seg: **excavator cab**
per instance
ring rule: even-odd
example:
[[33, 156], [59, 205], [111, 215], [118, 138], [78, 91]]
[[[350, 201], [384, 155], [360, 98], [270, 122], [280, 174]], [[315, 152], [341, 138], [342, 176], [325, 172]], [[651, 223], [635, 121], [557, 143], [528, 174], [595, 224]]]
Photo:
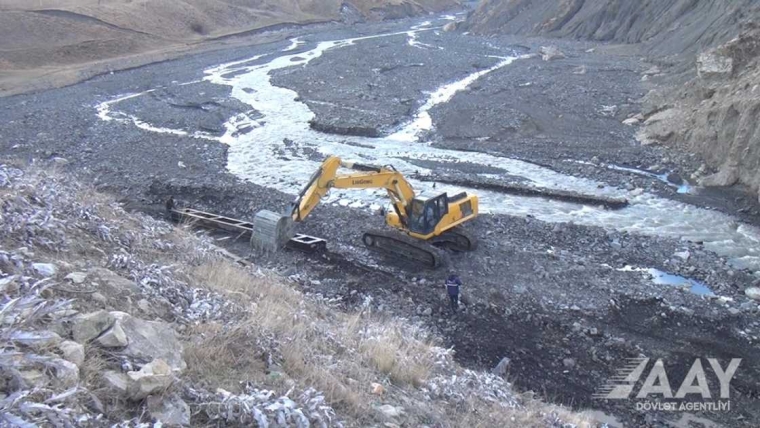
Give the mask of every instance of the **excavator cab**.
[[427, 235], [433, 232], [440, 221], [448, 212], [448, 197], [446, 193], [442, 194], [432, 198], [416, 197], [410, 202], [411, 208], [409, 211], [410, 215], [408, 221], [408, 227], [411, 232]]

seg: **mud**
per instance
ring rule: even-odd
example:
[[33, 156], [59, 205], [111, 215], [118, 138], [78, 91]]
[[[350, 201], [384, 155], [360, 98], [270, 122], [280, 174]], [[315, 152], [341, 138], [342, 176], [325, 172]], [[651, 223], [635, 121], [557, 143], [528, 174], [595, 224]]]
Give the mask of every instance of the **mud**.
[[[466, 366], [490, 369], [504, 357], [512, 359], [509, 376], [521, 390], [532, 390], [549, 400], [584, 408], [600, 409], [633, 426], [656, 425], [679, 417], [665, 413], [639, 414], [631, 402], [595, 401], [590, 395], [633, 356], [662, 357], [677, 370], [687, 370], [692, 357], [745, 358], [732, 387], [732, 412], [698, 415], [728, 426], [755, 426], [758, 422], [759, 341], [758, 305], [742, 293], [760, 277], [732, 265], [701, 243], [572, 223], [549, 223], [530, 215], [483, 214], [468, 227], [481, 241], [476, 253], [451, 253], [451, 268], [464, 278], [463, 312], [451, 316], [442, 283], [448, 271], [423, 271], [369, 253], [359, 242], [363, 230], [383, 227], [383, 218], [367, 207], [341, 206], [341, 200], [328, 200], [300, 225], [300, 232], [330, 239], [327, 253], [310, 255], [289, 251], [270, 257], [254, 256], [252, 261], [275, 269], [308, 292], [335, 298], [351, 310], [366, 303], [371, 310], [424, 320], [451, 345]], [[3, 156], [47, 165], [56, 156], [69, 160], [61, 167], [118, 196], [129, 208], [163, 216], [163, 202], [173, 195], [179, 204], [250, 220], [259, 209], [284, 209], [293, 195], [242, 180], [228, 172], [230, 147], [216, 138], [231, 116], [245, 114], [254, 133], [262, 122], [276, 120], [234, 100], [232, 87], [201, 82], [205, 71], [224, 63], [243, 60], [253, 66], [273, 59], [250, 59], [260, 55], [281, 56], [293, 43], [285, 41], [194, 56], [96, 78], [75, 86], [34, 94], [0, 99], [0, 152]], [[611, 164], [657, 171], [669, 169], [687, 177], [700, 161], [662, 148], [640, 147], [617, 115], [636, 109], [632, 99], [642, 91], [633, 72], [640, 66], [633, 57], [585, 53], [593, 44], [562, 43], [570, 58], [549, 63], [527, 57], [485, 75], [430, 110], [433, 127], [408, 146], [455, 149], [463, 160], [415, 157], [416, 167], [438, 173], [491, 174], [516, 183], [529, 181], [495, 165], [483, 165], [467, 160], [467, 154], [482, 153], [521, 159], [576, 177], [589, 176], [611, 192], [629, 186], [668, 198], [683, 198], [698, 206], [715, 205], [729, 213], [732, 202], [699, 194], [679, 195], [676, 188], [654, 177], [604, 167]], [[289, 88], [314, 111], [315, 120], [348, 129], [358, 124], [384, 135], [411, 121], [431, 91], [500, 61], [491, 57], [533, 53], [542, 41], [475, 37], [433, 30], [417, 33], [415, 40], [431, 47], [410, 44], [408, 35], [363, 40], [331, 51], [305, 65], [274, 71], [273, 81]], [[373, 34], [403, 32], [422, 24], [421, 19], [346, 27], [338, 25], [303, 37], [305, 44], [286, 54], [304, 54], [319, 42]], [[697, 295], [684, 288], [657, 284], [646, 274], [625, 267], [654, 268], [703, 282], [717, 295], [713, 298]], [[318, 161], [321, 141], [302, 141], [295, 136], [268, 153], [272, 163], [284, 159]], [[388, 140], [335, 137], [341, 146], [362, 153], [388, 145]], [[110, 105], [112, 114], [133, 115], [154, 128], [141, 127], [127, 116], [98, 116], [101, 103], [148, 91], [152, 92]], [[239, 255], [249, 255], [248, 240], [227, 238], [218, 243]], [[568, 204], [580, 221], [590, 205]], [[510, 203], [530, 208], [535, 198], [513, 197]], [[271, 164], [252, 165], [260, 174], [271, 173]], [[262, 139], [252, 149], [271, 149]], [[388, 68], [393, 79], [372, 70]], [[585, 63], [586, 75], [571, 72]], [[617, 114], [602, 106], [617, 105]]]

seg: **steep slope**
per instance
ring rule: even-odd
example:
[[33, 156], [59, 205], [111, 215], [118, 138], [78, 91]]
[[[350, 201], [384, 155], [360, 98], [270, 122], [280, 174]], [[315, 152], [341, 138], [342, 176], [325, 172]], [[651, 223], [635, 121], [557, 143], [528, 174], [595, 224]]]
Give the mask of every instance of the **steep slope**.
[[20, 80], [37, 78], [61, 71], [62, 67], [79, 66], [94, 62], [150, 52], [172, 52], [225, 36], [269, 27], [281, 24], [300, 24], [341, 20], [348, 9], [361, 19], [376, 20], [391, 19], [438, 11], [457, 6], [460, 0], [186, 0], [65, 0], [61, 1], [43, 0], [5, 0], [0, 3], [0, 92], [13, 90], [12, 86]]
[[702, 184], [709, 186], [747, 185], [753, 191], [760, 189], [760, 135], [755, 126], [760, 107], [756, 101], [760, 75], [757, 71], [760, 38], [754, 24], [760, 16], [760, 6], [753, 0], [719, 1], [677, 0], [643, 1], [609, 0], [564, 0], [553, 2], [530, 0], [484, 0], [461, 27], [480, 34], [517, 34], [631, 44], [664, 70], [653, 79], [645, 77], [650, 92], [644, 101], [644, 126], [638, 138], [645, 143], [669, 144], [700, 155], [717, 173], [703, 179]]

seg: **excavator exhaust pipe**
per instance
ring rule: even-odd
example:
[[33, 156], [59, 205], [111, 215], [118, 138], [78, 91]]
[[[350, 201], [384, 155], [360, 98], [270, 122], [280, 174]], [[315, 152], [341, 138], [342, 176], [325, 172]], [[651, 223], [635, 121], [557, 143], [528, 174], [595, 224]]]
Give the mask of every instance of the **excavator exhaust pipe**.
[[254, 250], [265, 252], [275, 252], [280, 250], [285, 247], [289, 240], [295, 236], [294, 220], [289, 216], [267, 210], [262, 210], [257, 213], [254, 218], [252, 224], [251, 245]]

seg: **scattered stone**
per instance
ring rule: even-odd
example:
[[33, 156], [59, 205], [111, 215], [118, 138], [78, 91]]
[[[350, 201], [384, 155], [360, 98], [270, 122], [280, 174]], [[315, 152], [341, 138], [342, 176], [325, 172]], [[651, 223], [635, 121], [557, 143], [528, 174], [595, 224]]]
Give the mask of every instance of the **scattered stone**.
[[587, 70], [586, 66], [584, 65], [582, 65], [575, 68], [572, 73], [575, 74], [582, 75], [586, 74]]
[[32, 266], [33, 270], [39, 275], [45, 277], [50, 277], [54, 276], [57, 272], [57, 267], [50, 263], [33, 263]]
[[51, 160], [56, 164], [62, 166], [66, 165], [70, 163], [66, 158], [60, 157], [55, 157]]
[[130, 400], [141, 400], [153, 394], [162, 392], [171, 386], [173, 380], [171, 367], [162, 359], [155, 359], [150, 363], [145, 365], [141, 370], [128, 372], [126, 376], [128, 381], [127, 390], [127, 395]]
[[635, 188], [637, 189], [632, 190], [631, 193], [632, 196], [639, 196], [643, 194], [644, 193], [644, 189], [640, 188]]
[[107, 298], [102, 294], [98, 292], [96, 292], [91, 295], [91, 298], [95, 301], [99, 303], [104, 304], [107, 302]]
[[126, 396], [128, 391], [128, 379], [126, 375], [118, 372], [112, 371], [105, 371], [102, 378], [106, 387], [113, 392], [119, 395]]
[[396, 419], [402, 416], [405, 412], [402, 406], [397, 407], [387, 404], [376, 407], [377, 411], [384, 417], [391, 420]]
[[728, 311], [730, 314], [735, 316], [740, 314], [741, 312], [741, 310], [737, 308], [732, 308], [734, 307], [730, 308], [729, 307]]
[[432, 308], [428, 307], [423, 311], [422, 315], [427, 316], [431, 316], [433, 312]]
[[82, 365], [85, 359], [85, 354], [84, 347], [80, 344], [76, 342], [67, 340], [60, 343], [57, 347], [61, 350], [64, 359], [74, 364], [79, 367]]
[[92, 313], [78, 316], [73, 320], [72, 332], [74, 340], [80, 343], [86, 343], [96, 338], [113, 325], [116, 319], [106, 311], [103, 310]]
[[702, 79], [719, 78], [729, 77], [733, 70], [733, 59], [730, 57], [721, 55], [716, 50], [711, 50], [698, 55], [696, 62], [698, 77]]
[[655, 65], [654, 65], [643, 73], [645, 75], [656, 75], [661, 73], [661, 71], [659, 67]]
[[447, 32], [451, 32], [456, 30], [457, 26], [455, 22], [450, 22], [443, 26], [443, 31]]
[[25, 370], [20, 372], [21, 378], [25, 384], [29, 387], [40, 387], [46, 384], [48, 380], [46, 376], [42, 372], [38, 370]]
[[114, 325], [95, 340], [100, 345], [107, 348], [119, 348], [127, 346], [129, 343], [127, 336], [122, 327], [120, 321], [114, 321]]
[[142, 288], [134, 282], [121, 276], [108, 269], [100, 268], [89, 269], [89, 274], [98, 279], [104, 286], [104, 290], [102, 290], [105, 294], [115, 296], [123, 295], [125, 292], [130, 293], [140, 293]]
[[38, 350], [58, 345], [62, 339], [58, 334], [50, 331], [22, 331], [18, 330], [11, 333], [10, 338], [15, 344], [32, 348]]
[[674, 253], [674, 256], [679, 258], [685, 261], [688, 261], [691, 255], [691, 254], [688, 250], [686, 251], [678, 252]]
[[175, 370], [183, 370], [187, 367], [182, 357], [183, 348], [176, 336], [175, 332], [168, 324], [158, 321], [145, 321], [122, 312], [111, 312], [112, 316], [119, 321], [129, 341], [128, 346], [120, 352], [125, 355], [146, 360], [155, 359], [161, 359], [165, 361]]
[[750, 287], [744, 290], [746, 296], [750, 298], [757, 301], [760, 301], [760, 287]]
[[85, 280], [87, 276], [87, 273], [83, 272], [73, 272], [65, 276], [65, 279], [75, 284], [82, 284]]
[[632, 117], [630, 118], [628, 118], [622, 121], [623, 124], [631, 126], [636, 125], [640, 123], [639, 119]]
[[156, 421], [169, 426], [188, 426], [190, 423], [190, 409], [187, 404], [178, 394], [174, 393], [167, 396], [163, 396], [153, 395], [148, 397], [147, 402], [148, 411]]
[[511, 361], [508, 357], [503, 357], [500, 361], [492, 371], [493, 374], [497, 376], [505, 376], [507, 373], [509, 365]]
[[79, 381], [79, 369], [77, 365], [64, 359], [57, 358], [49, 363], [55, 367], [55, 377], [62, 388], [70, 388], [76, 386]]
[[559, 50], [559, 48], [555, 46], [541, 46], [538, 51], [544, 61], [548, 61], [556, 59], [566, 58], [565, 54]]
[[382, 395], [385, 393], [385, 389], [381, 384], [373, 382], [370, 386], [371, 386], [371, 393], [375, 395]]
[[566, 358], [564, 359], [563, 360], [563, 365], [567, 368], [571, 368], [575, 367], [576, 363], [576, 361], [572, 358]]

